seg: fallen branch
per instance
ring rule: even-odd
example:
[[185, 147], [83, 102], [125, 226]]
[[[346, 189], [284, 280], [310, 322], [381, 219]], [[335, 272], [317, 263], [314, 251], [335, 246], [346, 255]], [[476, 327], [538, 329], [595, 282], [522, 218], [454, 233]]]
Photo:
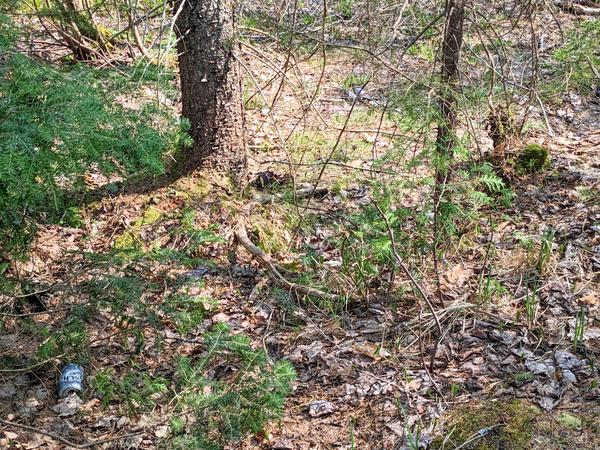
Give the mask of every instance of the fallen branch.
[[300, 293], [333, 301], [339, 301], [342, 297], [337, 294], [332, 294], [318, 289], [288, 281], [281, 273], [277, 267], [272, 261], [271, 257], [253, 243], [247, 235], [246, 228], [245, 218], [241, 217], [238, 221], [234, 234], [237, 241], [241, 245], [263, 266], [268, 270], [271, 277], [276, 283], [286, 288]]
[[5, 420], [0, 418], [0, 424], [7, 426], [14, 427], [35, 433], [44, 435], [60, 442], [72, 448], [83, 449], [97, 446], [102, 444], [135, 436], [145, 433], [146, 429], [122, 435], [104, 439], [102, 439], [83, 444], [77, 444], [55, 433], [51, 432], [45, 430], [22, 424]]
[[579, 15], [600, 16], [600, 7], [594, 7], [586, 6], [577, 3], [571, 0], [555, 0], [555, 4], [563, 10], [572, 14]]

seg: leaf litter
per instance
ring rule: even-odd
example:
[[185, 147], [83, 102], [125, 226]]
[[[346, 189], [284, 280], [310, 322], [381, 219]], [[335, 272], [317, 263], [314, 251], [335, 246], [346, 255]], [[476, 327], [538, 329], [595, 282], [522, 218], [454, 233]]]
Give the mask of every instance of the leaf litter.
[[[86, 319], [88, 338], [87, 361], [92, 379], [107, 369], [116, 380], [132, 366], [168, 379], [174, 377], [172, 356], [196, 354], [201, 336], [213, 323], [228, 323], [234, 331], [246, 333], [274, 359], [284, 358], [294, 363], [298, 376], [282, 422], [271, 426], [266, 435], [246, 438], [238, 448], [310, 449], [319, 448], [409, 448], [407, 442], [418, 429], [417, 448], [427, 448], [436, 436], [447, 435], [445, 420], [457, 405], [517, 398], [539, 405], [544, 411], [599, 411], [598, 367], [594, 364], [600, 345], [598, 274], [600, 270], [600, 206], [596, 200], [582, 202], [581, 189], [598, 189], [600, 147], [599, 125], [582, 98], [570, 98], [572, 106], [555, 112], [555, 139], [549, 144], [553, 155], [553, 170], [542, 183], [524, 183], [517, 187], [519, 197], [509, 220], [502, 221], [488, 240], [496, 248], [499, 263], [494, 275], [515, 293], [488, 307], [473, 304], [470, 296], [480, 279], [483, 254], [450, 256], [441, 277], [443, 337], [437, 349], [433, 372], [424, 363], [432, 354], [432, 344], [420, 335], [418, 322], [430, 327], [431, 317], [417, 310], [409, 293], [401, 303], [393, 306], [376, 296], [366, 304], [351, 304], [334, 316], [268, 284], [249, 302], [254, 287], [262, 281], [261, 268], [247, 257], [228, 261], [228, 242], [187, 242], [177, 231], [180, 225], [179, 211], [192, 195], [177, 187], [158, 190], [149, 197], [127, 194], [102, 200], [92, 207], [95, 222], [84, 230], [53, 226], [45, 227], [39, 234], [28, 261], [21, 263], [18, 270], [41, 285], [52, 287], [44, 301], [46, 310], [32, 316], [33, 324], [49, 324], [57, 329], [91, 301], [87, 287], [90, 280], [101, 279], [100, 298], [111, 285], [105, 275], [120, 277], [130, 268], [147, 280], [140, 298], [149, 309], [136, 310], [136, 304], [122, 304], [124, 314], [143, 321], [142, 331], [131, 334], [112, 325], [120, 314], [101, 304], [95, 316]], [[53, 354], [44, 365], [23, 373], [0, 373], [0, 416], [10, 421], [21, 420], [79, 443], [144, 430], [140, 434], [97, 446], [103, 448], [155, 448], [172, 432], [162, 419], [172, 413], [160, 395], [147, 412], [134, 403], [129, 410], [118, 400], [89, 387], [84, 399], [74, 396], [57, 401], [53, 388], [62, 358]], [[526, 266], [527, 255], [514, 235], [539, 236], [551, 228], [564, 249], [555, 248], [550, 274], [538, 289], [537, 312], [526, 325], [517, 301], [529, 295], [518, 268]], [[85, 252], [106, 253], [137, 223], [133, 243], [149, 250], [155, 245], [181, 251], [194, 245], [194, 260], [185, 269], [168, 261], [127, 262], [123, 268], [95, 267], [86, 260]], [[217, 223], [216, 236], [231, 236], [233, 201], [216, 196], [194, 199], [196, 228], [207, 229]], [[3, 354], [25, 365], [39, 342], [8, 316], [0, 345]], [[168, 295], [180, 293], [177, 283], [181, 276], [200, 284], [181, 287], [209, 313], [185, 327], [187, 318], [176, 319], [163, 309]], [[311, 202], [329, 212], [362, 207], [372, 201], [369, 189], [357, 183]], [[330, 244], [337, 231], [322, 223], [306, 241], [331, 270], [344, 264], [338, 250]], [[58, 440], [24, 430], [3, 428], [0, 446], [16, 440], [21, 448], [59, 447]], [[151, 203], [166, 217], [151, 225], [139, 221]], [[262, 127], [253, 134], [257, 142], [273, 136], [274, 130]], [[498, 423], [488, 423], [475, 431], [480, 436], [494, 433]], [[150, 312], [161, 321], [158, 331], [146, 321]], [[578, 313], [586, 310], [585, 328], [578, 330]], [[262, 124], [263, 118], [250, 114], [249, 126]], [[276, 254], [282, 259], [295, 260], [283, 247]], [[206, 183], [199, 177], [188, 181], [192, 184]], [[579, 347], [572, 345], [579, 334]], [[406, 202], [419, 203], [417, 196]], [[344, 111], [342, 105], [328, 107]], [[362, 168], [361, 160], [351, 164]]]

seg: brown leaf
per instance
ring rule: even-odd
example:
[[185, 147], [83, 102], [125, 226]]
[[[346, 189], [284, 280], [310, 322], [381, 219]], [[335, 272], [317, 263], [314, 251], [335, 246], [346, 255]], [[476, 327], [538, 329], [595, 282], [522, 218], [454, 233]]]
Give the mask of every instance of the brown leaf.
[[19, 435], [17, 433], [9, 431], [5, 431], [3, 432], [6, 438], [10, 440], [15, 440], [17, 439]]

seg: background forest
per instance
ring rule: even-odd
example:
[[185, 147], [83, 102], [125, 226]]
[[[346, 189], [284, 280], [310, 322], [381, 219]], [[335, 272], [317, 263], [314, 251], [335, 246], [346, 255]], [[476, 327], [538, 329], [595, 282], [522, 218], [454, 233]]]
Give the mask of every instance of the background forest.
[[[600, 3], [596, 0], [443, 0], [177, 0], [0, 0], [0, 448], [269, 449], [600, 449], [600, 183]], [[71, 361], [85, 369], [85, 391], [60, 398], [56, 392], [62, 368]]]

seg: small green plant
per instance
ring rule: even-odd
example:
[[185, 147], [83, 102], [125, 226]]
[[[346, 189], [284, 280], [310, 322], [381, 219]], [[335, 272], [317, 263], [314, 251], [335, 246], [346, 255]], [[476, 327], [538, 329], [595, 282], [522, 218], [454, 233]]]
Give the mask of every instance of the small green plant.
[[451, 387], [450, 391], [452, 396], [455, 397], [459, 395], [461, 391], [460, 385], [456, 384], [452, 384]]
[[408, 424], [406, 424], [405, 427], [406, 442], [406, 446], [407, 450], [418, 450], [423, 447], [421, 447], [420, 442], [421, 431], [419, 425], [417, 425], [415, 430], [413, 431], [409, 429]]
[[575, 323], [575, 327], [573, 335], [573, 347], [578, 350], [581, 346], [583, 341], [585, 325], [586, 321], [586, 313], [584, 308], [582, 307], [579, 311], [576, 317]]
[[196, 223], [196, 212], [190, 208], [184, 208], [180, 222], [180, 226], [176, 233], [183, 234], [187, 237], [185, 249], [186, 254], [190, 256], [195, 256], [198, 252], [198, 247], [210, 244], [221, 243], [225, 243], [226, 241], [223, 237], [218, 234], [218, 229], [216, 225], [212, 225], [206, 228], [197, 228]]
[[534, 240], [529, 236], [523, 234], [519, 232], [514, 232], [514, 236], [519, 245], [525, 250], [529, 253], [533, 251], [535, 244]]
[[352, 18], [353, 14], [354, 0], [340, 0], [337, 4], [336, 9], [338, 13], [342, 16], [342, 18], [347, 20]]
[[480, 289], [480, 297], [483, 302], [489, 302], [496, 297], [499, 297], [506, 294], [507, 292], [506, 288], [495, 278], [488, 273], [484, 280]]
[[342, 88], [346, 91], [350, 90], [357, 87], [362, 87], [371, 77], [367, 74], [359, 74], [352, 72], [342, 81]]
[[[196, 421], [192, 428], [177, 437], [176, 443], [180, 448], [185, 444], [190, 448], [220, 448], [228, 441], [237, 442], [248, 433], [255, 433], [261, 430], [267, 422], [281, 416], [283, 405], [295, 376], [295, 371], [289, 362], [283, 361], [271, 364], [264, 350], [253, 349], [248, 338], [243, 335], [234, 335], [225, 324], [218, 324], [204, 336], [204, 353], [196, 361], [185, 357], [179, 361], [177, 371], [179, 382], [178, 400], [181, 408], [195, 411]], [[205, 445], [200, 447], [192, 447], [201, 442]]]
[[113, 369], [104, 369], [95, 374], [91, 379], [91, 386], [95, 393], [100, 397], [105, 408], [113, 401], [119, 401], [124, 403], [130, 413], [134, 413], [151, 409], [157, 402], [160, 397], [168, 391], [169, 385], [168, 381], [164, 377], [154, 377], [135, 368], [120, 378]]
[[356, 449], [355, 436], [355, 419], [353, 417], [350, 423], [350, 431], [349, 429], [350, 435], [350, 448], [351, 450], [355, 450]]
[[39, 336], [43, 338], [34, 355], [34, 359], [41, 361], [45, 361], [60, 356], [82, 363], [86, 362], [89, 356], [88, 342], [88, 336], [84, 321], [80, 318], [79, 310], [75, 310], [75, 313], [71, 315], [59, 329], [53, 330], [46, 326], [37, 329], [33, 324], [31, 331]]
[[217, 305], [216, 300], [205, 296], [194, 296], [182, 292], [173, 295], [165, 300], [161, 307], [165, 312], [173, 321], [178, 332], [182, 334], [187, 334], [200, 324], [206, 317], [210, 311], [213, 311]]
[[546, 230], [543, 235], [540, 244], [540, 248], [536, 266], [536, 269], [539, 276], [545, 275], [548, 263], [552, 254], [552, 249], [555, 231], [553, 230]]
[[143, 309], [141, 299], [144, 294], [156, 288], [155, 284], [148, 281], [131, 271], [121, 275], [109, 275], [105, 277], [95, 278], [89, 281], [85, 286], [91, 297], [101, 305], [108, 307], [115, 313], [123, 312], [128, 308], [139, 310]]
[[243, 100], [246, 110], [256, 110], [260, 111], [267, 106], [264, 101], [262, 96], [256, 92], [250, 95], [249, 89], [245, 89], [243, 93], [244, 100]]
[[[576, 189], [577, 195], [581, 202], [585, 203], [600, 204], [600, 190], [597, 188], [592, 188], [584, 186], [578, 186]], [[600, 225], [599, 223], [595, 225]]]
[[83, 228], [84, 222], [80, 208], [73, 206], [66, 209], [61, 220], [61, 223], [74, 228]]
[[291, 326], [295, 325], [299, 325], [300, 321], [298, 315], [298, 305], [293, 294], [287, 290], [282, 289], [277, 287], [274, 287], [271, 292], [277, 303], [277, 304], [281, 309], [284, 314], [283, 320], [285, 324]]
[[519, 232], [515, 232], [514, 237], [518, 245], [521, 249], [525, 251], [526, 263], [528, 267], [535, 267], [539, 259], [539, 251], [536, 251], [536, 243], [532, 236], [525, 235]]
[[536, 317], [538, 304], [536, 290], [534, 289], [527, 288], [526, 294], [524, 300], [524, 304], [527, 322], [531, 325], [534, 323]]
[[520, 386], [528, 382], [533, 380], [533, 374], [530, 372], [519, 372], [515, 374], [514, 374], [513, 378], [516, 385]]
[[410, 47], [407, 52], [409, 55], [417, 56], [430, 62], [433, 62], [435, 57], [435, 46], [433, 42], [429, 41], [427, 42], [418, 42]]
[[483, 206], [491, 206], [508, 207], [511, 205], [515, 195], [510, 188], [501, 177], [497, 174], [495, 168], [488, 162], [480, 164], [474, 164], [470, 171], [469, 176], [473, 179], [471, 184], [475, 187], [470, 193], [470, 198], [472, 203], [475, 208]]

